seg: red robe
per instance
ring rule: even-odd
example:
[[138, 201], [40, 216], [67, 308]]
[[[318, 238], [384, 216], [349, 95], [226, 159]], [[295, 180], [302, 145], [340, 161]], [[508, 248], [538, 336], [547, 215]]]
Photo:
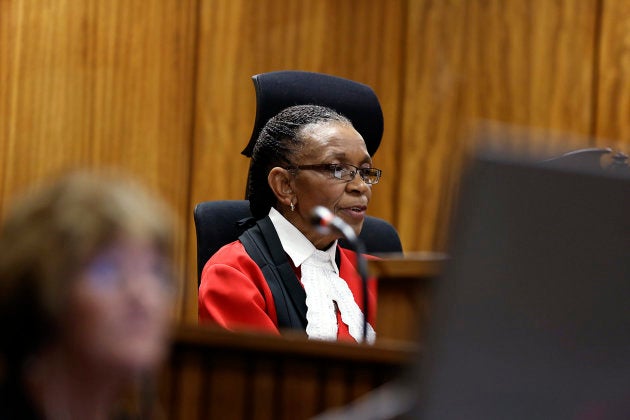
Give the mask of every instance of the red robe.
[[[203, 270], [199, 289], [198, 306], [199, 323], [212, 323], [231, 330], [255, 330], [279, 334], [276, 310], [272, 293], [259, 267], [250, 257], [240, 241], [235, 241], [223, 247], [210, 258]], [[352, 251], [338, 247], [340, 257], [339, 276], [346, 281], [359, 307], [363, 311], [363, 304], [361, 279], [356, 270], [356, 254]], [[376, 280], [371, 280], [368, 284], [369, 323], [374, 327], [376, 307]], [[337, 315], [338, 327], [338, 340], [354, 340], [349, 333], [347, 325], [342, 322], [339, 311]], [[301, 277], [300, 269], [294, 267], [297, 277]]]

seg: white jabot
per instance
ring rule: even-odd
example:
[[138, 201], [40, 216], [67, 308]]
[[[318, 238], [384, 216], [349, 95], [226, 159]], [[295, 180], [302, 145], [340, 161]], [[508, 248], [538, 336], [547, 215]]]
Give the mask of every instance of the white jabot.
[[[302, 275], [302, 283], [306, 291], [307, 319], [307, 326], [306, 331], [309, 338], [328, 340], [336, 340], [338, 328], [336, 311], [338, 307], [343, 322], [347, 325], [351, 335], [357, 342], [361, 342], [363, 338], [363, 314], [356, 302], [346, 282], [338, 276], [335, 270], [335, 265], [326, 251], [315, 250], [304, 262], [301, 267]], [[375, 333], [372, 327], [368, 322], [366, 337], [367, 343], [373, 343], [375, 339]]]
[[[306, 293], [307, 317], [307, 334], [309, 338], [331, 340], [337, 340], [337, 307], [340, 312], [342, 320], [348, 326], [350, 334], [359, 342], [363, 340], [363, 314], [357, 304], [346, 282], [338, 276], [339, 271], [335, 261], [337, 245], [337, 240], [325, 251], [317, 250], [313, 244], [291, 223], [272, 207], [269, 216], [284, 250], [292, 260], [294, 266], [301, 267], [302, 276], [301, 281]], [[375, 332], [369, 324], [366, 336], [367, 342], [373, 343], [375, 338]]]

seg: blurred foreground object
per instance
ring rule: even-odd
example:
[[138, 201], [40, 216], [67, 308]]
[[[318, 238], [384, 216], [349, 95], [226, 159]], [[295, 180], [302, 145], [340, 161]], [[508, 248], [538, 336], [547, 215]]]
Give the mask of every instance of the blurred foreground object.
[[628, 164], [628, 156], [624, 153], [620, 151], [614, 151], [610, 148], [584, 148], [568, 152], [561, 155], [543, 161], [544, 164], [562, 167], [572, 167], [578, 170], [595, 170], [600, 169], [608, 171], [621, 171], [630, 174], [630, 167]]
[[[0, 418], [105, 418], [117, 412], [120, 393], [151, 372], [163, 361], [166, 351], [175, 289], [171, 269], [172, 242], [169, 210], [141, 187], [128, 180], [110, 175], [78, 172], [66, 175], [26, 196], [14, 207], [3, 224], [0, 236], [0, 347], [2, 358], [2, 387], [0, 397]], [[135, 416], [151, 408], [138, 406], [131, 408]]]
[[416, 405], [411, 414], [411, 418], [434, 419], [630, 419], [630, 306], [627, 301], [630, 294], [630, 173], [565, 164], [544, 165], [498, 155], [483, 155], [474, 160], [464, 177], [451, 243], [451, 261], [445, 268], [443, 279], [437, 290], [427, 356], [420, 364], [414, 380], [418, 383]]

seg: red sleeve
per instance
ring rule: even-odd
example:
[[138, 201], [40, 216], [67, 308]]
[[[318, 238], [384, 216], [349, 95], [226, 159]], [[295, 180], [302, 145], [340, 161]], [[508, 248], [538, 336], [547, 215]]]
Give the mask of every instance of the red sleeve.
[[221, 248], [206, 264], [203, 270], [199, 289], [198, 306], [198, 315], [199, 323], [214, 324], [232, 330], [251, 330], [264, 331], [279, 334], [276, 312], [272, 294], [259, 267], [249, 256], [240, 241], [236, 241]]

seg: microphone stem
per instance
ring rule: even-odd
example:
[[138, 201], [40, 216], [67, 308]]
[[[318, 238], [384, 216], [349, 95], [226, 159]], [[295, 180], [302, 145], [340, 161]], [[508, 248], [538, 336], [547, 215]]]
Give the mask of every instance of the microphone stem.
[[337, 227], [352, 245], [357, 255], [357, 270], [361, 279], [363, 311], [363, 323], [362, 340], [365, 344], [367, 337], [367, 329], [369, 310], [368, 288], [367, 261], [365, 257], [365, 247], [362, 241], [357, 236], [353, 230], [348, 225], [339, 223], [333, 225]]
[[368, 285], [367, 265], [367, 261], [364, 255], [365, 251], [364, 244], [360, 241], [355, 241], [355, 249], [357, 256], [357, 270], [361, 278], [363, 306], [363, 329], [362, 333], [363, 343], [365, 343], [367, 338], [367, 328], [369, 312]]

